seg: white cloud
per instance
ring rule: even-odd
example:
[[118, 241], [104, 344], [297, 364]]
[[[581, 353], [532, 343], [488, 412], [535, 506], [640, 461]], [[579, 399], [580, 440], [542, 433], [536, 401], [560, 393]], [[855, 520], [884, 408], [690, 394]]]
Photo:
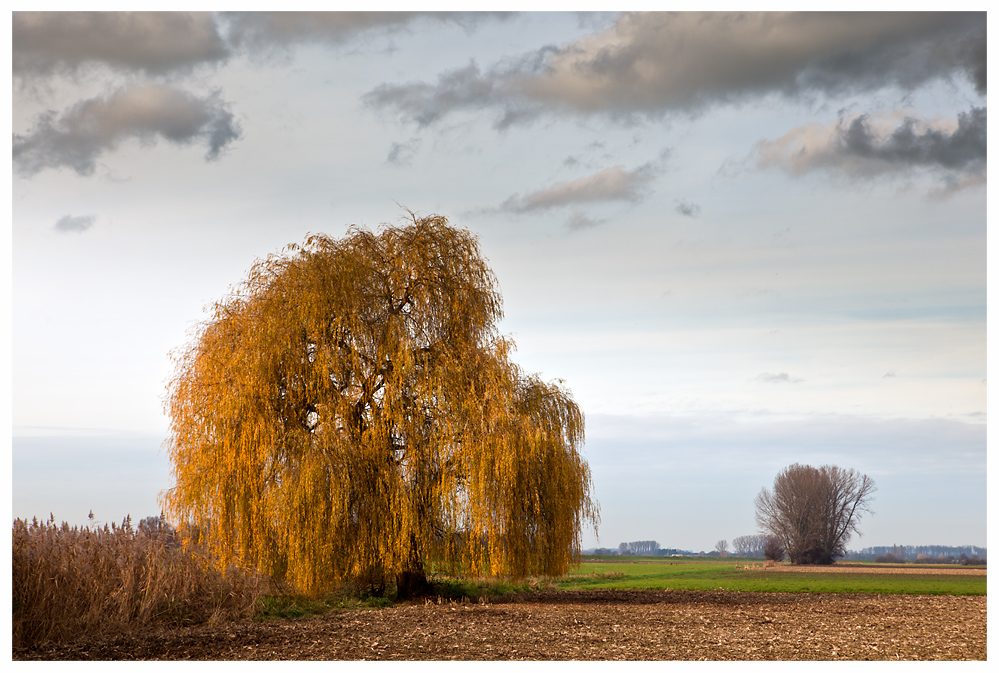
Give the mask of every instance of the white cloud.
[[799, 378], [791, 377], [788, 373], [784, 372], [776, 374], [772, 374], [765, 372], [758, 375], [755, 380], [759, 382], [770, 383], [798, 383], [803, 380]]
[[619, 165], [608, 168], [591, 175], [574, 180], [554, 184], [550, 187], [521, 196], [512, 196], [503, 203], [503, 209], [520, 213], [557, 208], [575, 204], [612, 201], [636, 201], [640, 199], [644, 190], [656, 175], [656, 170], [652, 164], [647, 164], [630, 171]]

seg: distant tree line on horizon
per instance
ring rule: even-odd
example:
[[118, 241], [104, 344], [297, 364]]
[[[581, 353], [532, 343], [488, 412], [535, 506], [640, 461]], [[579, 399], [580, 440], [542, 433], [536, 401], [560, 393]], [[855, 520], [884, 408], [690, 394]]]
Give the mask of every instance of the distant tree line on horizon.
[[[738, 555], [727, 551], [727, 542], [723, 539], [717, 544], [715, 550], [708, 552], [701, 551], [697, 552], [678, 548], [662, 548], [656, 540], [621, 542], [617, 548], [607, 548], [603, 547], [583, 550], [583, 553], [601, 556], [619, 555], [624, 556], [708, 556], [712, 557]], [[718, 548], [723, 542], [726, 549]]]
[[584, 550], [582, 553], [606, 556], [616, 555], [631, 556], [659, 556], [682, 555], [697, 555], [697, 552], [675, 548], [662, 548], [657, 541], [652, 540], [619, 543], [618, 548], [607, 548], [603, 547]]
[[849, 551], [845, 558], [852, 560], [875, 560], [879, 557], [890, 556], [898, 560], [919, 561], [931, 559], [945, 559], [949, 557], [956, 559], [961, 559], [962, 555], [966, 558], [987, 558], [987, 548], [972, 545], [958, 546], [928, 545], [895, 545], [891, 546], [876, 546], [863, 548], [859, 551]]
[[[958, 562], [971, 558], [987, 559], [987, 548], [972, 545], [958, 546], [930, 545], [894, 545], [866, 547], [858, 551], [847, 551], [844, 560], [876, 560], [880, 557], [890, 556], [898, 561], [931, 562], [937, 561]], [[647, 556], [721, 556], [720, 551], [700, 552], [676, 548], [662, 548], [656, 540], [621, 542], [616, 549], [603, 547], [585, 550], [584, 553], [596, 555]], [[771, 536], [757, 534], [736, 537], [731, 542], [731, 556], [746, 558], [765, 558], [768, 540]]]

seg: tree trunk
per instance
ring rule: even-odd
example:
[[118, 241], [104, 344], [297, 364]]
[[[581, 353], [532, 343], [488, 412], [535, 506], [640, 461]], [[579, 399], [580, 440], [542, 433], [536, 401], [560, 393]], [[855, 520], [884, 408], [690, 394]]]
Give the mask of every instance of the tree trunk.
[[430, 585], [427, 579], [415, 534], [412, 533], [410, 558], [406, 569], [397, 574], [397, 600], [408, 600], [426, 595], [430, 592]]
[[429, 594], [430, 586], [426, 578], [425, 572], [421, 569], [417, 571], [411, 570], [403, 571], [397, 575], [397, 600], [408, 600]]

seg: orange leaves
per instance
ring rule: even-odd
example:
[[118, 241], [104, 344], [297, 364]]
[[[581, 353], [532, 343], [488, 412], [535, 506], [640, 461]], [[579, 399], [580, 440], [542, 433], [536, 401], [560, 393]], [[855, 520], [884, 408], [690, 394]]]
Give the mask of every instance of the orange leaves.
[[444, 217], [434, 215], [374, 233], [354, 228], [340, 241], [320, 234], [254, 264], [244, 283], [216, 305], [193, 345], [179, 355], [168, 404], [173, 429], [169, 449], [177, 484], [163, 498], [171, 515], [201, 524], [221, 562], [254, 565], [296, 583], [302, 591], [318, 591], [345, 580], [383, 581], [402, 571], [429, 564], [502, 574], [564, 571], [578, 554], [580, 526], [596, 519], [588, 469], [578, 452], [583, 440], [583, 416], [567, 391], [524, 375], [507, 357], [513, 348], [494, 328], [503, 311], [495, 279], [470, 232], [450, 227]]

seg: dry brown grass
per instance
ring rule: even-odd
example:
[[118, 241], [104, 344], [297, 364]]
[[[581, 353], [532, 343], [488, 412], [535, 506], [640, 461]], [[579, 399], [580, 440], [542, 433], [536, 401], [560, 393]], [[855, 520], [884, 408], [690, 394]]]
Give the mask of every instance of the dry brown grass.
[[134, 530], [128, 518], [120, 525], [87, 528], [71, 527], [65, 523], [14, 520], [12, 539], [12, 598], [13, 602], [12, 637], [14, 647], [27, 647], [44, 642], [67, 642], [87, 635], [123, 633], [136, 627], [154, 624], [187, 625], [249, 616], [266, 586], [263, 578], [257, 574], [231, 569], [222, 573], [195, 547], [184, 548], [166, 531]]

